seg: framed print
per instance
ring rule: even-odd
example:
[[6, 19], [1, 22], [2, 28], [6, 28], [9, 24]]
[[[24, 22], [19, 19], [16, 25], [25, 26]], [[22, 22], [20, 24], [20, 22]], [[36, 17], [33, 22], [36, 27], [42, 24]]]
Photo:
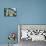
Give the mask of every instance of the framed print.
[[20, 40], [19, 41], [23, 40], [27, 40], [36, 41], [46, 41], [46, 25], [38, 25], [34, 24], [36, 25], [32, 24], [34, 25], [28, 24], [22, 24], [18, 25], [18, 34], [21, 34], [19, 35], [18, 36]]
[[4, 8], [4, 16], [16, 16], [16, 8]]

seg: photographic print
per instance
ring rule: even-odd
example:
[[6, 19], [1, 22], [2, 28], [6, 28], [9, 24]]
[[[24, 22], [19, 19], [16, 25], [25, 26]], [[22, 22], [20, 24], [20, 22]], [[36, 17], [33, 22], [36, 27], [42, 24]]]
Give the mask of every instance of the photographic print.
[[16, 8], [4, 8], [4, 16], [16, 16]]

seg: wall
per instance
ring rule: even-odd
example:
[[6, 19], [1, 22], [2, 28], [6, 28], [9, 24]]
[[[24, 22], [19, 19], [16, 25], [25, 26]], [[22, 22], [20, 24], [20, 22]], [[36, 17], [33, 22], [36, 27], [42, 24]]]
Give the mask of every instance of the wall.
[[[16, 32], [16, 34], [18, 30], [17, 29], [17, 24], [46, 24], [46, 0], [0, 0], [0, 44], [7, 44], [8, 42], [7, 35], [8, 37], [9, 32]], [[15, 17], [5, 17], [4, 14], [4, 8], [8, 8], [6, 7], [10, 8], [8, 7], [13, 8], [17, 8], [17, 16]]]

